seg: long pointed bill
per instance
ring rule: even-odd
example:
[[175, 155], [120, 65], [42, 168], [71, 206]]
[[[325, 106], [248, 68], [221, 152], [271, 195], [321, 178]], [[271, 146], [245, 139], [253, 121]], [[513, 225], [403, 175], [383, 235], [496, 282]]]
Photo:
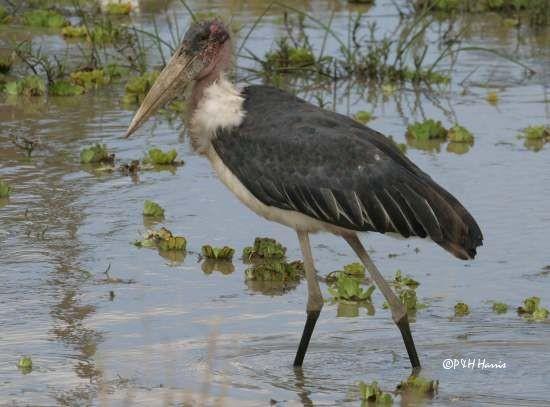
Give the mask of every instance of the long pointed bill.
[[194, 71], [193, 64], [197, 58], [187, 56], [178, 49], [174, 55], [160, 74], [142, 102], [139, 108], [133, 118], [125, 135], [126, 138], [132, 134], [152, 115], [160, 108], [167, 103], [183, 92], [184, 88], [193, 77]]

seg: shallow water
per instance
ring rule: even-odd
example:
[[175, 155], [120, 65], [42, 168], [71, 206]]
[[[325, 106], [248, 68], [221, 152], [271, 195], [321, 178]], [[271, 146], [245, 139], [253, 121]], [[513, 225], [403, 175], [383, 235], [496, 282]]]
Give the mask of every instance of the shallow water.
[[[410, 374], [408, 358], [379, 290], [374, 292], [375, 315], [361, 309], [357, 318], [336, 318], [337, 306], [328, 302], [321, 315], [302, 371], [293, 371], [292, 362], [304, 321], [306, 290], [304, 282], [282, 295], [267, 296], [244, 283], [244, 264], [236, 257], [234, 273], [204, 273], [197, 254], [203, 244], [230, 245], [239, 252], [257, 236], [271, 236], [286, 244], [290, 260], [301, 257], [294, 232], [256, 217], [238, 202], [215, 177], [206, 160], [192, 153], [180, 125], [158, 116], [128, 141], [120, 138], [134, 113], [121, 105], [122, 85], [73, 98], [25, 102], [0, 99], [0, 176], [15, 186], [13, 196], [0, 204], [0, 404], [13, 405], [267, 405], [271, 400], [279, 405], [358, 405], [355, 382], [376, 380], [389, 392]], [[403, 142], [406, 123], [427, 116], [449, 123], [456, 120], [476, 134], [475, 144], [467, 154], [453, 154], [443, 144], [438, 152], [409, 148], [408, 156], [462, 201], [481, 225], [486, 240], [475, 261], [461, 263], [432, 243], [420, 240], [397, 240], [373, 234], [362, 237], [378, 266], [388, 279], [399, 269], [421, 282], [417, 295], [429, 306], [417, 313], [412, 329], [426, 376], [440, 381], [440, 391], [433, 400], [402, 401], [402, 405], [549, 405], [550, 323], [528, 323], [513, 311], [527, 296], [538, 295], [550, 306], [550, 275], [543, 270], [550, 264], [550, 160], [548, 144], [538, 152], [529, 151], [515, 135], [527, 125], [549, 123], [550, 44], [547, 32], [522, 38], [519, 55], [540, 74], [527, 79], [516, 66], [485, 53], [462, 54], [454, 68], [452, 86], [443, 93], [400, 91], [393, 97], [368, 102], [361, 90], [338, 87], [335, 109], [348, 115], [360, 110], [374, 111], [376, 119], [368, 125]], [[149, 147], [176, 148], [186, 164], [175, 171], [143, 172], [136, 178], [114, 174], [98, 174], [81, 167], [77, 160], [81, 147], [97, 142], [105, 143], [124, 161], [142, 157]], [[154, 199], [166, 209], [165, 226], [188, 239], [188, 254], [181, 258], [160, 257], [156, 250], [139, 249], [130, 244], [148, 227], [141, 214], [144, 199]], [[502, 26], [498, 16], [476, 18], [467, 42], [511, 52], [517, 47], [515, 32]], [[343, 241], [331, 236], [317, 235], [312, 238], [316, 266], [322, 276], [356, 260]], [[207, 10], [232, 10], [234, 21], [251, 24], [268, 2], [256, 1], [248, 3], [212, 1]], [[345, 32], [351, 7], [335, 2], [300, 2], [325, 22], [335, 6], [334, 29]], [[258, 28], [248, 46], [263, 52], [282, 31], [276, 10]], [[447, 358], [485, 359], [489, 363], [506, 363], [506, 369], [443, 369], [442, 362]], [[389, 31], [398, 18], [391, 1], [378, 1], [367, 16]], [[30, 161], [8, 141], [10, 132], [41, 138], [42, 144]], [[31, 355], [35, 368], [26, 376], [15, 367], [20, 355]], [[452, 319], [453, 306], [459, 300], [471, 305], [471, 316]], [[495, 107], [485, 101], [487, 86], [500, 88], [500, 103]], [[510, 311], [503, 315], [493, 314], [489, 299], [509, 303]], [[133, 18], [149, 29], [152, 10], [145, 8]], [[38, 39], [56, 49], [61, 41], [49, 34]], [[109, 276], [132, 281], [115, 284], [103, 281], [109, 264]], [[175, 3], [168, 9], [185, 19], [185, 11]], [[312, 30], [312, 38], [322, 42], [322, 33]], [[477, 67], [465, 86], [458, 85]]]

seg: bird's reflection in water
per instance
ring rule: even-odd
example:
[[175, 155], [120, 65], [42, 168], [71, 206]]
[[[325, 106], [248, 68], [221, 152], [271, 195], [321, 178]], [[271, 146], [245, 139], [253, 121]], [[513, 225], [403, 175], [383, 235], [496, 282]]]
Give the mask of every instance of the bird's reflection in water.
[[295, 386], [297, 394], [303, 406], [307, 407], [314, 406], [313, 402], [309, 396], [311, 393], [311, 391], [306, 389], [306, 378], [303, 370], [300, 366], [293, 369], [295, 380]]

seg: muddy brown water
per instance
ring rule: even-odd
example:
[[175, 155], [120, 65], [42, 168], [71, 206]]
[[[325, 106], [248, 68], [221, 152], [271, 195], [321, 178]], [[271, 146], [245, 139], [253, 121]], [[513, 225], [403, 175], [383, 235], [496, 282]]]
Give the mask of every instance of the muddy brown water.
[[[306, 290], [304, 282], [280, 295], [266, 295], [243, 279], [246, 266], [235, 256], [233, 273], [204, 272], [197, 255], [202, 244], [231, 245], [239, 252], [257, 236], [271, 236], [286, 244], [290, 260], [300, 256], [295, 232], [257, 217], [240, 204], [215, 177], [207, 162], [191, 152], [179, 121], [170, 122], [158, 116], [128, 141], [121, 137], [133, 114], [121, 105], [122, 85], [71, 98], [24, 101], [0, 99], [0, 176], [13, 185], [13, 197], [0, 203], [0, 405], [265, 405], [358, 405], [355, 382], [376, 380], [389, 392], [411, 372], [402, 341], [378, 290], [374, 293], [374, 316], [361, 307], [357, 318], [337, 318], [337, 305], [326, 303], [301, 372], [291, 366], [303, 324]], [[549, 123], [550, 37], [547, 32], [521, 34], [518, 54], [540, 74], [526, 79], [519, 68], [490, 54], [463, 53], [454, 68], [452, 85], [442, 93], [417, 93], [408, 88], [368, 102], [362, 89], [337, 87], [335, 109], [348, 115], [360, 110], [374, 111], [376, 118], [369, 125], [403, 142], [406, 123], [426, 116], [442, 120], [447, 126], [456, 119], [475, 134], [476, 142], [466, 154], [455, 154], [444, 144], [431, 151], [409, 148], [409, 157], [459, 198], [478, 220], [486, 237], [476, 261], [460, 262], [428, 241], [395, 239], [373, 234], [362, 238], [387, 279], [398, 269], [420, 281], [418, 295], [428, 306], [417, 313], [412, 329], [426, 377], [440, 380], [439, 394], [431, 400], [399, 400], [402, 405], [550, 405], [550, 323], [529, 323], [513, 311], [526, 296], [537, 295], [550, 307], [550, 276], [543, 271], [550, 263], [550, 145], [534, 153], [515, 137], [527, 125]], [[174, 171], [143, 172], [137, 177], [90, 172], [78, 163], [79, 149], [94, 142], [106, 143], [123, 161], [141, 157], [153, 146], [177, 149], [186, 164]], [[165, 226], [188, 239], [188, 254], [180, 257], [159, 256], [159, 252], [130, 245], [147, 227], [141, 214], [144, 199], [154, 199], [166, 209]], [[515, 31], [505, 27], [497, 15], [476, 19], [466, 41], [512, 53], [518, 46]], [[322, 276], [356, 260], [343, 241], [325, 234], [311, 238], [317, 267]], [[234, 12], [234, 20], [250, 25], [268, 2], [212, 2], [207, 10]], [[335, 8], [334, 29], [345, 34], [351, 7], [335, 2], [301, 3], [326, 22]], [[279, 12], [273, 11], [260, 26], [247, 46], [262, 53], [282, 31]], [[398, 20], [391, 1], [378, 1], [366, 16], [387, 30]], [[30, 161], [7, 138], [11, 131], [43, 140]], [[443, 360], [466, 358], [507, 365], [503, 368], [443, 369]], [[460, 300], [470, 304], [471, 316], [453, 319], [453, 305]], [[20, 356], [31, 355], [34, 369], [25, 375], [16, 366]], [[60, 38], [45, 33], [36, 38], [54, 49], [63, 49]], [[500, 101], [496, 107], [486, 103], [487, 86], [499, 88]], [[146, 8], [132, 18], [149, 30], [152, 10]], [[502, 316], [491, 312], [491, 299], [507, 303], [511, 310]], [[168, 11], [186, 19], [185, 11], [175, 2]], [[111, 277], [124, 280], [116, 284], [104, 280], [107, 266]], [[311, 30], [313, 41], [322, 41], [322, 32]], [[463, 87], [459, 84], [476, 68]]]

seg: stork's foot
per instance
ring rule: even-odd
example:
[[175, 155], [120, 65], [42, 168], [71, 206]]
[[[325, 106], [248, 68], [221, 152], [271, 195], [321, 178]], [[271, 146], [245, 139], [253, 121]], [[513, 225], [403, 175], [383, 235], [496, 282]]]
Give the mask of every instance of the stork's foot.
[[399, 320], [395, 322], [401, 333], [413, 370], [413, 374], [420, 372], [421, 367], [420, 363], [415, 346], [409, 324], [406, 312]]

